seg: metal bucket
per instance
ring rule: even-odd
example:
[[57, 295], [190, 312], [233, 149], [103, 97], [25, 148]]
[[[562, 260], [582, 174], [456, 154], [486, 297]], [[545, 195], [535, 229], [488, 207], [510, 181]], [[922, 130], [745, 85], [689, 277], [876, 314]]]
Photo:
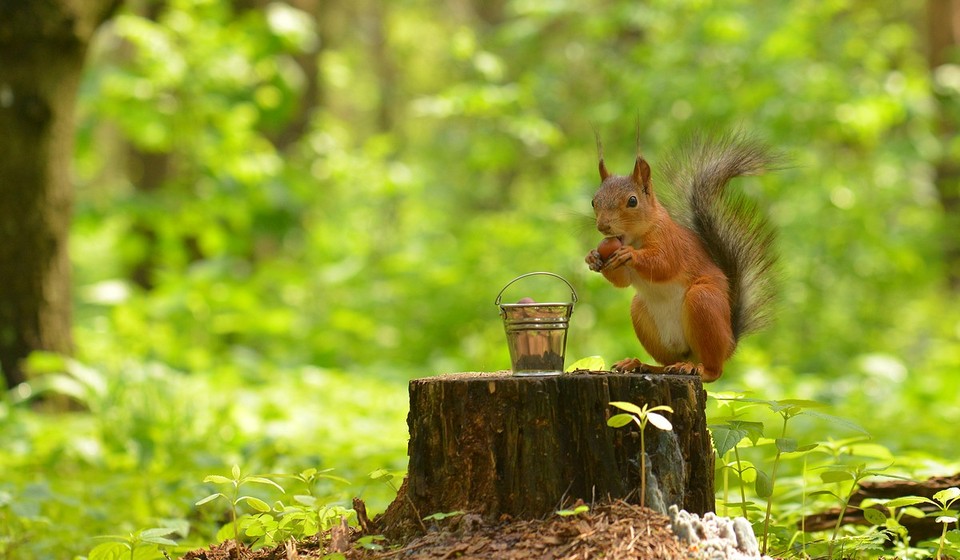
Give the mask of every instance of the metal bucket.
[[[571, 284], [561, 276], [548, 272], [531, 272], [517, 277], [502, 288], [494, 303], [500, 307], [500, 315], [503, 320], [514, 376], [539, 376], [558, 375], [563, 372], [564, 366], [566, 339], [569, 322], [577, 296]], [[558, 278], [570, 288], [572, 301], [561, 303], [541, 303], [525, 298], [517, 303], [501, 303], [504, 291], [517, 280], [536, 275], [543, 275]]]

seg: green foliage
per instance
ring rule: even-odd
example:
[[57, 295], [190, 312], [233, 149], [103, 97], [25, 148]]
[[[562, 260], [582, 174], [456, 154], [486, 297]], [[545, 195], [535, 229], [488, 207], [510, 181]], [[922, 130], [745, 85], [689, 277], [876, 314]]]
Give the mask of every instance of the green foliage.
[[88, 560], [156, 560], [164, 558], [160, 551], [160, 546], [176, 546], [177, 543], [168, 537], [179, 530], [172, 528], [152, 528], [138, 531], [127, 536], [112, 535], [99, 538], [107, 541], [93, 548], [88, 555]]
[[[890, 500], [867, 499], [855, 506], [850, 501], [863, 480], [878, 477], [907, 479], [901, 472], [910, 472], [912, 467], [909, 458], [895, 459], [887, 448], [870, 441], [858, 425], [823, 412], [821, 403], [802, 400], [767, 401], [730, 393], [712, 394], [721, 408], [710, 428], [718, 456], [718, 479], [723, 480], [721, 512], [737, 511], [750, 521], [766, 547], [778, 558], [874, 558], [892, 550], [901, 558], [923, 558], [953, 550], [948, 525], [956, 522], [955, 512], [949, 510], [954, 500], [960, 499], [960, 490], [948, 489], [930, 498], [907, 496]], [[804, 516], [829, 509], [830, 505], [838, 506], [840, 511], [859, 509], [870, 525], [866, 527], [843, 526], [839, 517], [831, 530], [811, 539], [804, 531]], [[901, 520], [904, 515], [923, 517], [925, 513], [913, 506], [927, 504], [935, 506], [938, 522], [945, 523], [941, 539], [933, 543], [911, 543], [911, 536]], [[793, 427], [802, 418], [812, 419], [823, 427], [814, 432], [822, 436], [836, 430], [859, 434], [851, 438], [838, 440], [828, 439], [803, 445], [786, 435], [787, 422]], [[740, 502], [729, 501], [729, 480], [732, 476], [739, 482]], [[764, 436], [770, 416], [779, 420], [772, 426], [779, 429], [779, 437], [772, 439]], [[766, 502], [766, 508], [758, 507], [751, 498]], [[882, 504], [890, 513], [874, 508]], [[881, 466], [871, 467], [870, 462], [879, 462]]]
[[[257, 497], [248, 495], [240, 495], [240, 487], [247, 484], [257, 484], [270, 485], [278, 489], [282, 494], [284, 490], [280, 485], [266, 477], [253, 475], [241, 476], [241, 471], [239, 465], [234, 465], [231, 472], [231, 478], [220, 475], [209, 475], [204, 478], [204, 482], [231, 486], [227, 494], [220, 492], [208, 495], [195, 503], [196, 506], [200, 506], [220, 498], [225, 498], [229, 502], [233, 529], [234, 542], [240, 544], [240, 522], [237, 514], [239, 505], [244, 502], [253, 510], [262, 514], [271, 511], [271, 506]], [[250, 523], [244, 527], [247, 535], [252, 536], [263, 536], [276, 530], [277, 525], [271, 516], [253, 516]], [[266, 525], [268, 520], [273, 525]]]
[[[751, 390], [768, 401], [736, 402], [737, 415], [711, 409], [723, 504], [757, 522], [770, 502], [770, 543], [790, 543], [799, 512], [841, 501], [855, 483], [855, 466], [873, 464], [852, 454], [887, 448], [881, 466], [895, 462], [903, 475], [953, 471], [960, 377], [960, 307], [944, 285], [943, 239], [951, 234], [931, 180], [933, 166], [956, 142], [939, 134], [935, 109], [951, 82], [926, 68], [919, 3], [688, 1], [537, 2], [509, 0], [464, 10], [421, 0], [376, 3], [361, 10], [334, 1], [314, 15], [279, 1], [254, 9], [224, 0], [130, 3], [97, 35], [77, 105], [76, 210], [72, 225], [77, 357], [33, 356], [31, 382], [0, 397], [0, 555], [12, 560], [67, 557], [91, 550], [91, 536], [169, 526], [167, 519], [192, 519], [177, 549], [211, 543], [222, 525], [211, 504], [195, 510], [204, 475], [239, 463], [279, 481], [296, 495], [247, 521], [260, 540], [323, 528], [355, 493], [382, 509], [395, 490], [365, 475], [379, 466], [396, 473], [405, 468], [406, 381], [438, 372], [505, 369], [510, 362], [493, 299], [507, 280], [530, 270], [552, 270], [571, 280], [580, 296], [568, 334], [568, 362], [587, 370], [640, 352], [627, 317], [631, 294], [588, 272], [581, 259], [597, 242], [588, 204], [597, 182], [592, 127], [600, 132], [613, 171], [633, 161], [638, 116], [640, 147], [654, 167], [693, 130], [743, 127], [787, 153], [791, 165], [768, 177], [739, 180], [737, 186], [769, 213], [780, 234], [781, 273], [779, 318], [773, 329], [742, 341], [715, 390]], [[871, 556], [878, 532], [854, 534], [842, 528], [836, 544]], [[829, 430], [856, 431], [835, 418], [847, 418], [876, 436], [876, 443], [829, 440]], [[251, 498], [272, 503], [267, 485], [249, 485]], [[835, 416], [828, 418], [806, 401], [827, 402]], [[353, 487], [323, 475], [331, 467]]]
[[[940, 560], [944, 552], [954, 556], [960, 553], [958, 530], [949, 531], [950, 524], [957, 525], [958, 521], [957, 511], [951, 507], [960, 497], [960, 488], [951, 487], [935, 493], [931, 498], [915, 496], [906, 496], [882, 502], [884, 506], [891, 509], [922, 504], [929, 504], [934, 506], [939, 510], [933, 514], [936, 515], [936, 522], [943, 525], [941, 535], [937, 544], [936, 558]], [[880, 525], [886, 525], [889, 520], [881, 513], [877, 511], [879, 515], [873, 524]]]

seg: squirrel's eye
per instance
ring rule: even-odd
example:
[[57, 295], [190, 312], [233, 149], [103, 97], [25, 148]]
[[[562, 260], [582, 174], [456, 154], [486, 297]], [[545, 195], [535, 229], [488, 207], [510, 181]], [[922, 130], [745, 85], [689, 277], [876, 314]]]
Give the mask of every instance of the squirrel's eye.
[[636, 196], [632, 196], [628, 199], [627, 206], [631, 208], [636, 207], [637, 207], [638, 203], [638, 200]]
[[591, 201], [591, 205], [594, 209], [596, 206], [595, 199]]

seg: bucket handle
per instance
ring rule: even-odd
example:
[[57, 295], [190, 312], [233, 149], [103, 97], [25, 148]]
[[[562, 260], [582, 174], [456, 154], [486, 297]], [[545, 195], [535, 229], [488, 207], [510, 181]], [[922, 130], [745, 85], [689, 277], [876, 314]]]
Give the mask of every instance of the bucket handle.
[[551, 276], [559, 279], [565, 283], [570, 289], [573, 303], [577, 303], [578, 300], [576, 292], [572, 285], [560, 275], [554, 273], [542, 271], [538, 271], [536, 272], [531, 272], [518, 276], [506, 284], [501, 290], [496, 298], [495, 305], [500, 305], [501, 303], [502, 295], [507, 288], [515, 282], [526, 277], [537, 275], [542, 275]]

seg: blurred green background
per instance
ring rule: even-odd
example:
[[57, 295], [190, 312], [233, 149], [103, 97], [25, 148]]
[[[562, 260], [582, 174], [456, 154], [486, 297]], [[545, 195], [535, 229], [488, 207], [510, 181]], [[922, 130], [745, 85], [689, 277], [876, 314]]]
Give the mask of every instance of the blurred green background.
[[[624, 174], [633, 166], [638, 121], [640, 147], [653, 166], [693, 131], [742, 128], [786, 153], [792, 165], [772, 175], [736, 181], [776, 224], [781, 265], [777, 319], [771, 329], [745, 340], [712, 390], [749, 392], [760, 398], [815, 398], [869, 431], [877, 442], [938, 472], [955, 466], [960, 376], [960, 316], [949, 245], [958, 235], [937, 186], [937, 164], [957, 151], [956, 139], [942, 132], [960, 92], [957, 65], [928, 69], [923, 4], [886, 1], [586, 0], [328, 1], [141, 0], [131, 2], [100, 31], [91, 50], [79, 105], [74, 169], [78, 197], [71, 242], [75, 279], [75, 361], [37, 354], [30, 362], [35, 382], [0, 400], [0, 549], [10, 558], [68, 558], [91, 549], [94, 535], [133, 531], [174, 517], [190, 520], [188, 543], [208, 544], [224, 512], [192, 505], [211, 490], [201, 480], [239, 464], [247, 474], [330, 468], [353, 484], [331, 482], [320, 490], [335, 504], [362, 495], [374, 513], [389, 504], [393, 491], [366, 473], [406, 468], [406, 381], [442, 372], [506, 370], [510, 363], [494, 299], [505, 283], [523, 272], [548, 269], [569, 279], [580, 295], [569, 335], [567, 362], [596, 354], [611, 362], [642, 353], [629, 324], [630, 290], [616, 290], [582, 262], [599, 240], [589, 202], [598, 183], [593, 129], [603, 137], [609, 169]], [[28, 406], [32, 395], [47, 389], [70, 396], [83, 405], [65, 412]], [[562, 285], [533, 280], [515, 296], [568, 293]]]

